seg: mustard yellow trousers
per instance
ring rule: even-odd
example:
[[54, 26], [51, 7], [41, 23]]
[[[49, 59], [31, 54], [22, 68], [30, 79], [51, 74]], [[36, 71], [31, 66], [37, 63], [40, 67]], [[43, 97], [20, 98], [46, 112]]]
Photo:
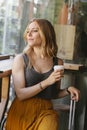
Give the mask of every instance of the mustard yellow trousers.
[[9, 110], [6, 123], [6, 128], [4, 129], [9, 130], [58, 130], [58, 115], [56, 111], [52, 109], [54, 108], [53, 107], [51, 101], [38, 98], [32, 98], [27, 100], [21, 101], [20, 101], [16, 98], [15, 98]]

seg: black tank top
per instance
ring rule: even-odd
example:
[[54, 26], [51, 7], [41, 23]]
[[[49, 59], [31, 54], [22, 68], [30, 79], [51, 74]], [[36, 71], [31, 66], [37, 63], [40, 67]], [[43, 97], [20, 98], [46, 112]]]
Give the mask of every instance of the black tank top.
[[[32, 66], [30, 69], [28, 63], [29, 65], [29, 60], [26, 54], [23, 54], [23, 58], [25, 63], [25, 70], [24, 68], [25, 79], [26, 87], [32, 86], [46, 79], [53, 71], [53, 67], [52, 66], [51, 70], [45, 73], [40, 73], [36, 71]], [[55, 83], [51, 85], [46, 88], [35, 96], [36, 97], [47, 99], [52, 99], [57, 97], [58, 91], [57, 87], [57, 83]], [[58, 59], [59, 58], [55, 57], [53, 59], [53, 66], [58, 64]]]

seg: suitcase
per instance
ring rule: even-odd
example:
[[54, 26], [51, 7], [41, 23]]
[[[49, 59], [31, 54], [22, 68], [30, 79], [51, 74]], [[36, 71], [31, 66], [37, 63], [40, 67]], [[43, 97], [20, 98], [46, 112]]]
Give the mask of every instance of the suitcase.
[[74, 124], [75, 112], [76, 105], [76, 101], [75, 101], [71, 99], [70, 104], [69, 119], [68, 128], [68, 130], [74, 130]]

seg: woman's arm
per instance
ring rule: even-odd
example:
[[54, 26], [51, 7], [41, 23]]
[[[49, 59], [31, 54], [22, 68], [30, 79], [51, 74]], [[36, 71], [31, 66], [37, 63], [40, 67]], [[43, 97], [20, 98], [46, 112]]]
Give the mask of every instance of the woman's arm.
[[74, 86], [70, 86], [70, 87], [64, 89], [60, 89], [58, 94], [58, 98], [62, 98], [70, 94], [72, 100], [79, 101], [80, 97], [80, 91], [76, 88]]
[[14, 84], [14, 88], [17, 96], [20, 100], [22, 100], [30, 98], [34, 96], [45, 89], [45, 88], [54, 83], [55, 83], [55, 82], [60, 80], [61, 76], [60, 72], [56, 71], [52, 72], [48, 78], [44, 80], [39, 83], [32, 86], [26, 87], [25, 88], [25, 83], [24, 68], [25, 65], [24, 62], [22, 55], [17, 55], [14, 60], [13, 66], [12, 69], [12, 75]]
[[25, 87], [25, 83], [24, 68], [25, 65], [24, 62], [22, 55], [17, 55], [14, 60], [13, 66], [12, 69], [12, 75], [14, 84], [14, 88], [17, 96], [20, 100], [23, 100], [31, 97], [35, 95], [41, 91], [40, 84], [37, 84], [33, 86], [29, 87]]

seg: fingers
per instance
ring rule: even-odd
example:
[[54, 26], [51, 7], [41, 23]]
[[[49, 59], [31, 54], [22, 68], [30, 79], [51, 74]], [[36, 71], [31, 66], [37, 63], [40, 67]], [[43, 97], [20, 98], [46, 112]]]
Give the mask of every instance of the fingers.
[[70, 91], [71, 95], [71, 99], [77, 101], [78, 102], [80, 98], [80, 91], [76, 88], [71, 86], [67, 89]]
[[63, 70], [59, 71], [60, 70], [55, 70], [53, 75], [57, 78], [60, 78], [61, 79], [64, 75], [63, 76], [64, 72]]
[[74, 95], [71, 95], [71, 99], [77, 101], [78, 101], [78, 96]]
[[79, 101], [80, 97], [80, 93], [78, 92], [73, 93], [71, 95], [71, 99], [76, 101], [77, 103]]
[[54, 70], [54, 72], [61, 72], [59, 73], [64, 74], [64, 70]]

